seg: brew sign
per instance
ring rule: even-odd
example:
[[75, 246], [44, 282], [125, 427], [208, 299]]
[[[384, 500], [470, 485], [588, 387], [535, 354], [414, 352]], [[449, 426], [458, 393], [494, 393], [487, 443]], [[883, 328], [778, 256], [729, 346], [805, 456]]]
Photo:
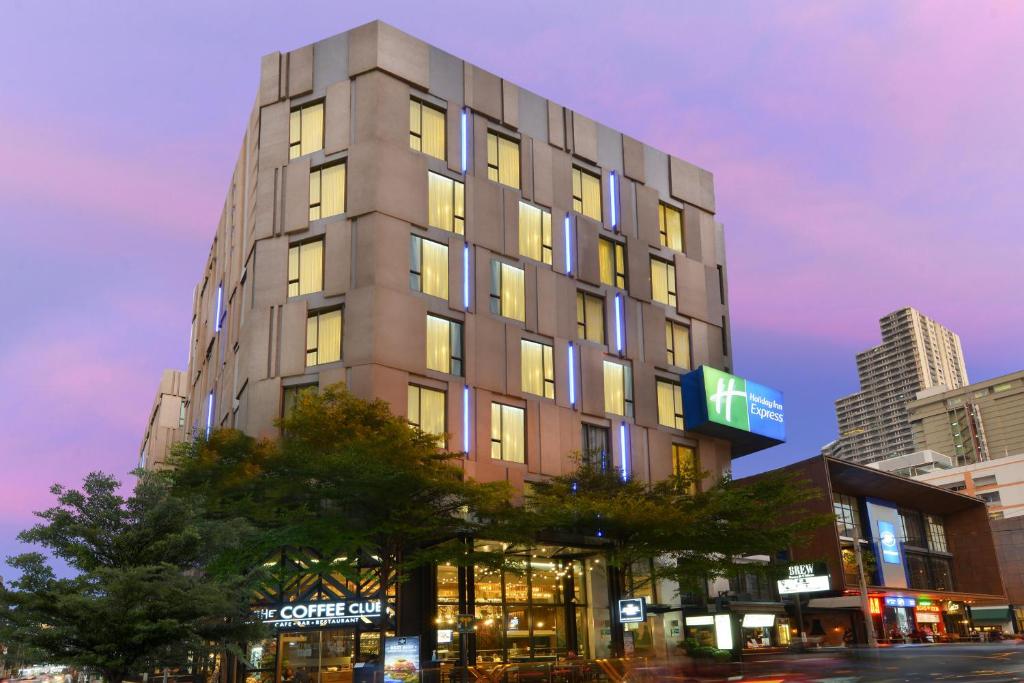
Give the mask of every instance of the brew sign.
[[826, 591], [830, 589], [829, 575], [826, 567], [822, 564], [805, 563], [790, 565], [787, 569], [788, 578], [778, 580], [778, 592], [782, 594], [805, 593]]

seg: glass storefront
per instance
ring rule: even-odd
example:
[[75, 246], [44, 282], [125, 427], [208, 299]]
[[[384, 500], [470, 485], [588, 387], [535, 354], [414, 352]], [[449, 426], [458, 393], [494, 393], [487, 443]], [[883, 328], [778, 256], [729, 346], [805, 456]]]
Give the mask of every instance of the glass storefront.
[[351, 683], [353, 676], [353, 668], [355, 664], [376, 659], [379, 654], [379, 632], [361, 632], [355, 628], [326, 630], [308, 630], [293, 632], [283, 632], [274, 637], [249, 645], [248, 660], [255, 668], [247, 672], [246, 683]]

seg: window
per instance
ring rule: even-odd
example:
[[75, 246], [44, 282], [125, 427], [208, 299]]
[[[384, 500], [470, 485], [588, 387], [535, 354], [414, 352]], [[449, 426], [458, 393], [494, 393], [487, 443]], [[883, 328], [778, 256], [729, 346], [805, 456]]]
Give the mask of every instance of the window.
[[659, 424], [676, 429], [684, 430], [684, 423], [683, 408], [680, 384], [659, 379], [656, 384], [658, 408], [658, 416]]
[[690, 353], [689, 327], [667, 319], [666, 324], [667, 363], [671, 365], [687, 369], [691, 368]]
[[428, 314], [426, 318], [426, 364], [428, 369], [453, 375], [462, 376], [463, 372], [463, 327], [461, 323]]
[[465, 206], [464, 183], [432, 172], [428, 172], [428, 221], [430, 226], [435, 227], [459, 234], [464, 234], [465, 212]]
[[442, 160], [446, 159], [445, 130], [445, 111], [414, 99], [410, 99], [410, 147], [414, 150], [419, 151]]
[[677, 302], [676, 293], [676, 277], [674, 264], [659, 259], [651, 258], [652, 299], [657, 302], [675, 307]]
[[838, 533], [841, 536], [857, 539], [861, 536], [858, 505], [856, 498], [845, 494], [837, 494], [834, 495], [834, 513], [836, 517], [836, 522]]
[[659, 206], [659, 233], [661, 245], [680, 252], [684, 251], [682, 216], [682, 212], [678, 209], [662, 203]]
[[496, 260], [491, 261], [491, 282], [490, 309], [492, 313], [508, 318], [525, 322], [525, 313], [524, 270]]
[[577, 291], [577, 321], [579, 338], [603, 344], [605, 336], [604, 313], [604, 299], [588, 293]]
[[521, 463], [525, 462], [525, 431], [524, 410], [516, 407], [492, 402], [491, 407], [491, 455], [492, 459]]
[[533, 206], [524, 202], [520, 201], [519, 206], [519, 255], [551, 265], [552, 261], [552, 242], [551, 215], [550, 211]]
[[324, 128], [324, 104], [320, 102], [290, 111], [289, 138], [289, 159], [294, 159], [317, 151], [323, 148]]
[[909, 545], [921, 548], [927, 548], [927, 542], [923, 519], [921, 513], [913, 510], [900, 509], [898, 512], [900, 519], [902, 536], [902, 540]]
[[628, 417], [633, 417], [633, 396], [631, 367], [610, 361], [604, 361], [604, 378], [605, 412]]
[[306, 349], [306, 363], [307, 367], [338, 361], [341, 359], [343, 327], [343, 315], [340, 309], [310, 314], [307, 320]]
[[443, 244], [424, 239], [416, 235], [412, 235], [410, 245], [410, 289], [443, 299], [448, 299], [448, 278], [449, 274], [448, 251], [448, 246]]
[[304, 385], [288, 386], [283, 388], [282, 411], [282, 417], [286, 418], [290, 416], [296, 405], [299, 397], [303, 392], [309, 391], [316, 393], [318, 384], [305, 384]]
[[673, 476], [677, 479], [686, 480], [688, 492], [692, 495], [697, 493], [698, 489], [700, 473], [696, 450], [691, 447], [678, 444], [672, 444], [672, 458]]
[[952, 580], [952, 572], [951, 563], [948, 558], [938, 557], [928, 557], [931, 580], [931, 584], [930, 588], [934, 590], [948, 591], [953, 589]]
[[941, 517], [933, 515], [926, 515], [926, 527], [928, 538], [928, 546], [931, 551], [948, 552], [948, 549], [943, 521]]
[[602, 283], [621, 289], [626, 289], [625, 260], [625, 245], [600, 237], [599, 242], [599, 255], [600, 277]]
[[487, 140], [487, 155], [488, 179], [515, 188], [520, 188], [520, 153], [519, 142], [493, 132], [489, 132]]
[[582, 459], [585, 464], [598, 468], [602, 471], [606, 470], [609, 464], [609, 430], [604, 427], [583, 423], [582, 428]]
[[554, 398], [554, 382], [553, 351], [552, 346], [523, 339], [521, 343], [521, 369], [522, 391], [552, 399]]
[[438, 446], [443, 447], [445, 443], [446, 421], [446, 397], [445, 392], [409, 384], [408, 389], [408, 421], [425, 433], [437, 436]]
[[572, 168], [573, 206], [574, 211], [597, 221], [602, 221], [601, 184], [599, 176], [575, 166]]
[[977, 497], [986, 503], [986, 504], [997, 505], [1001, 504], [1001, 497], [999, 491], [993, 491], [991, 492], [978, 493]]
[[345, 188], [346, 168], [345, 164], [341, 163], [312, 170], [310, 174], [309, 193], [309, 220], [316, 220], [343, 213], [345, 209]]
[[323, 240], [317, 240], [303, 244], [290, 246], [288, 256], [288, 297], [299, 296], [321, 291], [323, 284]]

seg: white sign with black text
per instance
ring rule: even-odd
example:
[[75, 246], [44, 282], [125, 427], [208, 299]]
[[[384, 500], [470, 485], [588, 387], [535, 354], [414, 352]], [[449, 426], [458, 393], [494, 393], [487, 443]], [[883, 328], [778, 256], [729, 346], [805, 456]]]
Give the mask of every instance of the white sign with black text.
[[824, 567], [817, 567], [809, 562], [804, 564], [795, 564], [788, 567], [788, 578], [777, 581], [778, 591], [781, 595], [799, 593], [821, 592], [830, 590], [829, 575]]

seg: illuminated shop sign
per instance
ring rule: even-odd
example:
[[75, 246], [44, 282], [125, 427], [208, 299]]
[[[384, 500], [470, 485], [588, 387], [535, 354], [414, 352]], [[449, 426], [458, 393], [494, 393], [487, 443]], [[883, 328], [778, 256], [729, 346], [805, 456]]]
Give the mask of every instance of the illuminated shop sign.
[[382, 609], [381, 600], [356, 600], [354, 601], [323, 601], [290, 603], [279, 607], [259, 608], [254, 611], [262, 622], [277, 628], [299, 628], [354, 624], [360, 622], [368, 623], [381, 617]]
[[941, 613], [941, 606], [932, 604], [925, 604], [920, 601], [915, 610], [920, 613]]
[[696, 370], [681, 376], [684, 405], [685, 426], [687, 430], [727, 439], [732, 443], [732, 454], [736, 456], [751, 453], [785, 442], [785, 413], [782, 392], [708, 366], [701, 366]]
[[829, 575], [825, 563], [806, 563], [790, 565], [787, 569], [788, 577], [777, 582], [779, 594], [786, 594], [828, 591], [830, 587]]
[[645, 621], [646, 617], [646, 603], [643, 597], [637, 598], [620, 599], [618, 602], [619, 623], [639, 623]]
[[895, 532], [895, 528], [893, 524], [887, 521], [878, 521], [879, 539], [883, 561], [892, 564], [901, 564], [898, 542]]
[[894, 596], [885, 597], [885, 605], [888, 607], [905, 607], [912, 608], [916, 606], [916, 600], [910, 597]]

